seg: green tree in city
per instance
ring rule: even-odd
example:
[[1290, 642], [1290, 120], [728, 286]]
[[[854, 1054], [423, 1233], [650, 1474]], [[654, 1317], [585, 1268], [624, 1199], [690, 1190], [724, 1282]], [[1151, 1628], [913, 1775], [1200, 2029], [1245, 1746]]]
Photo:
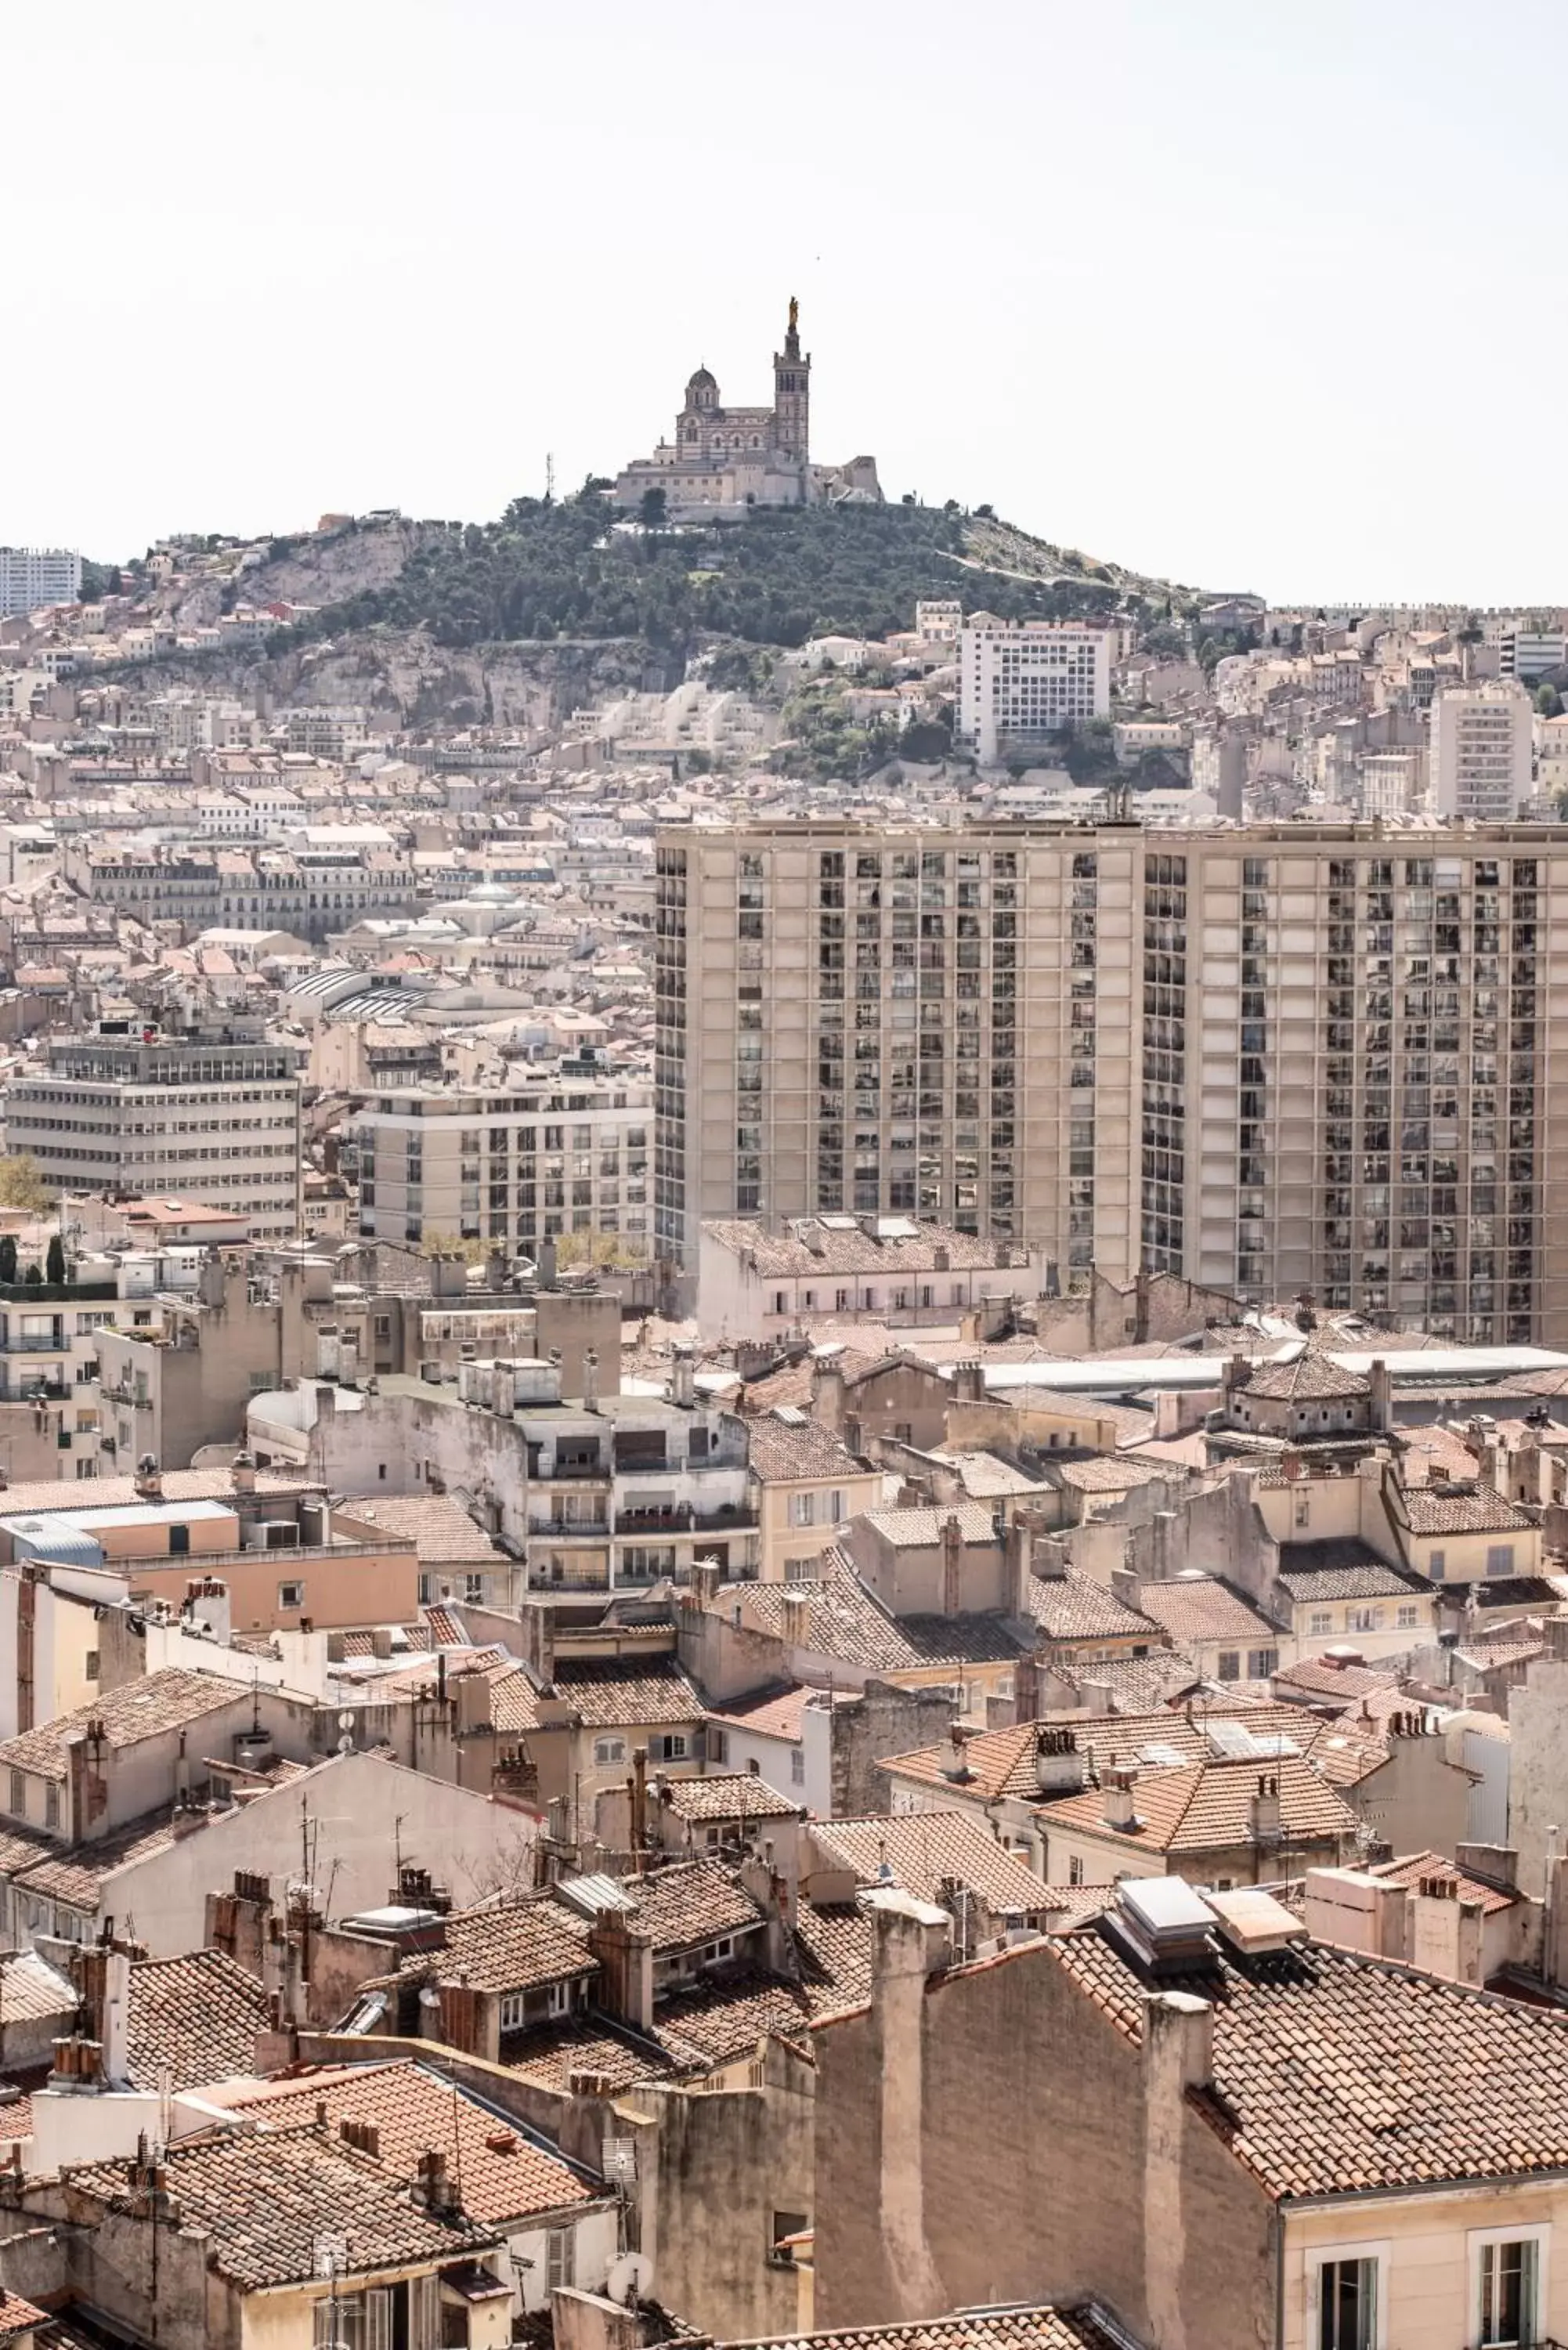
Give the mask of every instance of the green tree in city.
[[46, 1262], [46, 1279], [50, 1284], [64, 1285], [67, 1279], [67, 1263], [62, 1237], [57, 1232], [49, 1239]]

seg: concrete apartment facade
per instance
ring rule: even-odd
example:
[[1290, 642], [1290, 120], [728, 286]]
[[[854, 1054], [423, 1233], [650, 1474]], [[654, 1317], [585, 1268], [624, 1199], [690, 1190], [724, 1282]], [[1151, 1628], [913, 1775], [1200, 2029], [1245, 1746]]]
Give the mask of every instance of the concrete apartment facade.
[[82, 559], [78, 552], [61, 548], [0, 547], [0, 618], [25, 615], [45, 606], [75, 602], [80, 594]]
[[5, 1101], [8, 1149], [31, 1157], [44, 1180], [57, 1190], [162, 1194], [179, 1191], [248, 1218], [254, 1239], [289, 1237], [298, 1228], [301, 1199], [300, 1090], [293, 1048], [266, 1042], [257, 1023], [179, 1035], [131, 1029], [109, 1023], [93, 1035], [48, 1039], [47, 1068], [17, 1077]]
[[643, 1080], [569, 1068], [507, 1093], [418, 1085], [380, 1091], [345, 1131], [360, 1171], [360, 1236], [414, 1243], [430, 1234], [489, 1239], [534, 1252], [544, 1239], [574, 1233], [613, 1238], [628, 1258], [647, 1257], [652, 1216], [649, 1171], [652, 1121], [651, 1088]]
[[981, 766], [1044, 751], [1064, 728], [1108, 714], [1114, 631], [1094, 624], [1030, 621], [1013, 625], [984, 613], [972, 616], [960, 636], [960, 687], [957, 739], [973, 752]]
[[1546, 1245], [1568, 1144], [1568, 1097], [1554, 1079], [1568, 1045], [1568, 839], [1546, 826], [1402, 832], [1302, 822], [1207, 832], [1000, 823], [945, 830], [786, 822], [660, 833], [657, 853], [656, 1237], [660, 1256], [689, 1281], [698, 1270], [702, 1223], [716, 1219], [902, 1213], [1038, 1249], [1064, 1290], [1164, 1271], [1261, 1303], [1306, 1290], [1322, 1305], [1469, 1342], [1562, 1343], [1568, 1335], [1568, 1269]]
[[1515, 681], [1500, 681], [1448, 690], [1438, 694], [1431, 704], [1430, 776], [1433, 809], [1440, 817], [1503, 823], [1516, 816], [1532, 795], [1534, 706], [1526, 689]]

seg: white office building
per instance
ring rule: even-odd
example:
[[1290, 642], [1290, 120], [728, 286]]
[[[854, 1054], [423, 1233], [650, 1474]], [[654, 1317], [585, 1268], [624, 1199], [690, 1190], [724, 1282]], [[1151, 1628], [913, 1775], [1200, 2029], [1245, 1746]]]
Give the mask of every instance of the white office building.
[[1498, 681], [1447, 690], [1433, 699], [1430, 720], [1430, 786], [1433, 809], [1439, 816], [1488, 822], [1509, 821], [1532, 796], [1533, 708], [1529, 693], [1516, 681]]
[[0, 618], [25, 615], [43, 606], [74, 602], [79, 598], [83, 563], [78, 552], [59, 548], [22, 548], [0, 546]]
[[1109, 714], [1113, 631], [1096, 624], [1030, 621], [1013, 626], [984, 613], [972, 616], [961, 631], [958, 736], [984, 767], [1015, 755], [1044, 755], [1064, 728]]
[[174, 1035], [106, 1024], [91, 1035], [49, 1039], [47, 1066], [15, 1080], [4, 1103], [6, 1148], [30, 1157], [53, 1190], [150, 1196], [177, 1194], [249, 1219], [253, 1239], [289, 1238], [298, 1229], [301, 1194], [300, 1086], [293, 1047], [266, 1043], [259, 1023], [234, 1023], [231, 1027]]

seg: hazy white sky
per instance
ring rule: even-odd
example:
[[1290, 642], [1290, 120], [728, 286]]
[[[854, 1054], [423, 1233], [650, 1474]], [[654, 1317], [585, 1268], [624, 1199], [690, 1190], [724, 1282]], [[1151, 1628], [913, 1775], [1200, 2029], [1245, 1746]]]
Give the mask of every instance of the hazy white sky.
[[1231, 0], [798, 1], [787, 9], [698, 0], [275, 0], [259, 11], [215, 0], [88, 0], [31, 10], [12, 0], [5, 17], [9, 304], [0, 542], [65, 542], [111, 558], [169, 529], [295, 529], [331, 508], [489, 518], [517, 493], [613, 469], [667, 431], [688, 373], [704, 359], [732, 400], [760, 401], [792, 291], [815, 361], [813, 444], [826, 458], [874, 452], [887, 491], [981, 503], [1055, 540], [1199, 584], [1290, 595], [1568, 600], [1560, 432], [1568, 322], [1558, 283], [1567, 164], [1553, 100], [1563, 14], [1545, 0], [1321, 0], [1293, 10]]

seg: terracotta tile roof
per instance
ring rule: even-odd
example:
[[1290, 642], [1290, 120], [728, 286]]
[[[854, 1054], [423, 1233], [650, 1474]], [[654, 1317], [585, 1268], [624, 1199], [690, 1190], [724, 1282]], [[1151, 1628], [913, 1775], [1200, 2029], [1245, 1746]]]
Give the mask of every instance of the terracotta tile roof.
[[69, 1846], [57, 1846], [12, 1872], [12, 1882], [30, 1894], [90, 1912], [97, 1909], [104, 1880], [115, 1871], [171, 1847], [176, 1839], [171, 1811], [137, 1822], [109, 1836]]
[[493, 1561], [505, 1560], [505, 1554], [452, 1496], [423, 1494], [399, 1497], [378, 1494], [363, 1497], [345, 1496], [340, 1503], [344, 1513], [376, 1525], [390, 1535], [413, 1541], [421, 1565], [434, 1568], [449, 1562], [480, 1567]]
[[748, 1420], [749, 1464], [752, 1474], [763, 1482], [786, 1482], [798, 1480], [863, 1479], [875, 1473], [868, 1463], [850, 1452], [833, 1431], [813, 1419], [786, 1421], [772, 1412]]
[[646, 2079], [666, 2077], [675, 2069], [669, 2053], [654, 2040], [624, 2031], [605, 2019], [574, 2017], [552, 2022], [502, 2038], [500, 2060], [508, 2071], [558, 2095], [566, 2092], [570, 2073], [581, 2069], [604, 2074], [617, 2094]]
[[[0, 2014], [7, 2023], [73, 2017], [79, 2003], [76, 1987], [33, 1950], [7, 1955], [0, 1962]], [[0, 2107], [0, 2132], [4, 2131], [6, 2109]]]
[[720, 1862], [704, 1860], [672, 1864], [627, 1884], [625, 1889], [636, 1897], [631, 1924], [651, 1936], [656, 1957], [758, 1927], [762, 1918], [756, 1904]]
[[1228, 1640], [1267, 1647], [1278, 1645], [1280, 1630], [1231, 1586], [1219, 1577], [1181, 1575], [1168, 1582], [1143, 1583], [1137, 1603], [1142, 1613], [1162, 1626], [1174, 1641]]
[[1039, 1494], [1043, 1480], [1025, 1471], [1016, 1464], [988, 1451], [957, 1451], [948, 1450], [934, 1451], [928, 1457], [954, 1470], [969, 1499], [981, 1502]]
[[1451, 1860], [1437, 1853], [1428, 1851], [1371, 1865], [1366, 1873], [1383, 1879], [1414, 1887], [1423, 1880], [1437, 1879], [1456, 1885], [1459, 1898], [1480, 1901], [1486, 1915], [1495, 1915], [1515, 1907], [1526, 1898], [1518, 1888], [1506, 1888], [1460, 1871]]
[[772, 1233], [763, 1223], [734, 1220], [705, 1222], [703, 1237], [750, 1261], [758, 1279], [844, 1274], [890, 1274], [900, 1272], [932, 1272], [939, 1251], [946, 1251], [948, 1271], [996, 1270], [1002, 1252], [997, 1243], [933, 1224], [922, 1224], [899, 1234], [871, 1235], [846, 1219], [791, 1218], [784, 1232]]
[[706, 1708], [674, 1656], [649, 1657], [602, 1661], [572, 1659], [556, 1663], [553, 1677], [554, 1688], [579, 1716], [585, 1725], [593, 1729], [668, 1722], [699, 1723]]
[[1362, 1696], [1375, 1690], [1397, 1687], [1398, 1679], [1393, 1670], [1372, 1667], [1332, 1664], [1322, 1658], [1306, 1658], [1279, 1670], [1272, 1678], [1275, 1690], [1288, 1689], [1300, 1691], [1314, 1700], [1326, 1699], [1350, 1707]]
[[1344, 1399], [1370, 1395], [1371, 1382], [1366, 1376], [1343, 1369], [1322, 1352], [1308, 1350], [1290, 1363], [1253, 1363], [1241, 1383], [1247, 1394], [1267, 1399], [1293, 1401]]
[[243, 1684], [197, 1671], [171, 1668], [140, 1679], [0, 1744], [0, 1769], [16, 1769], [62, 1782], [67, 1777], [66, 1739], [68, 1733], [99, 1721], [109, 1745], [119, 1750], [233, 1706], [244, 1693]]
[[1163, 1627], [1125, 1605], [1107, 1586], [1091, 1574], [1070, 1567], [1060, 1576], [1030, 1575], [1025, 1591], [1030, 1614], [1046, 1641], [1099, 1638], [1141, 1639], [1151, 1646], [1162, 1646], [1167, 1638]]
[[255, 2069], [257, 2036], [268, 2028], [271, 2005], [262, 1984], [218, 1950], [206, 1950], [176, 1959], [134, 1962], [130, 1968], [127, 2038], [128, 2069], [133, 2087], [149, 2092], [159, 2090], [166, 2065], [174, 2093], [207, 2086]]
[[810, 2334], [750, 2345], [726, 2345], [726, 2350], [1114, 2350], [1126, 2337], [1103, 2329], [1093, 2308], [1062, 2309], [1044, 2306], [983, 2310], [915, 2323]]
[[0, 2293], [0, 2342], [8, 2342], [34, 2329], [47, 2326], [51, 2322], [47, 2314], [19, 2296], [7, 2293]]
[[[144, 1500], [132, 1475], [97, 1478], [81, 1486], [55, 1480], [16, 1483], [0, 1490], [0, 1513], [9, 1516], [68, 1512], [73, 1517], [99, 1509], [129, 1507]], [[167, 1471], [161, 1477], [162, 1498], [168, 1502], [201, 1500], [232, 1501], [237, 1493], [230, 1469]], [[256, 1492], [304, 1497], [323, 1492], [327, 1489], [309, 1478], [265, 1470], [255, 1471]]]
[[418, 2176], [420, 2156], [433, 2146], [447, 2149], [450, 2173], [461, 2182], [463, 2209], [470, 2218], [487, 2227], [504, 2228], [523, 2218], [535, 2219], [591, 2202], [602, 2190], [590, 2185], [553, 2148], [431, 2070], [413, 2061], [329, 2069], [302, 2080], [275, 2083], [227, 2101], [266, 2129], [287, 2129], [316, 2121], [324, 2106], [327, 2129], [340, 2135], [343, 2122], [368, 2124], [377, 2132], [376, 2158], [384, 2168], [409, 2182]]
[[1322, 1542], [1283, 1544], [1280, 1550], [1279, 1581], [1295, 1605], [1326, 1604], [1340, 1600], [1385, 1598], [1431, 1600], [1432, 1586], [1424, 1577], [1389, 1565], [1367, 1545], [1349, 1536]]
[[[207, 2231], [206, 2263], [245, 2292], [306, 2282], [315, 2275], [319, 2237], [351, 2228], [351, 2274], [449, 2261], [495, 2243], [497, 2232], [463, 2218], [440, 2220], [412, 2204], [407, 2184], [373, 2160], [312, 2128], [261, 2135], [221, 2128], [169, 2147], [161, 2160], [179, 2223]], [[64, 2175], [73, 2189], [124, 2210], [130, 2193], [123, 2162], [75, 2167]]]
[[[1213, 2092], [1194, 2100], [1239, 2160], [1276, 2197], [1436, 2187], [1439, 2182], [1527, 2176], [1568, 2166], [1568, 2018], [1384, 1961], [1311, 1943], [1250, 1961], [1221, 1950], [1212, 1972], [1171, 1983], [1214, 2003]], [[1049, 1953], [1132, 2041], [1141, 2041], [1147, 1986], [1095, 1928], [1052, 1941]]]
[[1106, 1824], [1104, 1789], [1096, 1788], [1052, 1803], [1042, 1814], [1048, 1833], [1090, 1833], [1132, 1851], [1153, 1851], [1189, 1856], [1253, 1845], [1251, 1808], [1261, 1774], [1278, 1780], [1282, 1838], [1286, 1845], [1324, 1842], [1349, 1846], [1355, 1833], [1356, 1815], [1319, 1773], [1299, 1755], [1235, 1762], [1212, 1760], [1140, 1773], [1133, 1791], [1137, 1825], [1124, 1832]]
[[965, 1803], [992, 1802], [1010, 1791], [1037, 1793], [1033, 1761], [1038, 1723], [1027, 1722], [990, 1731], [962, 1742], [961, 1751], [947, 1742], [901, 1755], [882, 1758], [877, 1766], [898, 1778], [950, 1789], [955, 1801]]
[[654, 2018], [655, 2034], [678, 2069], [727, 2064], [754, 2053], [759, 2040], [774, 2033], [805, 2049], [810, 2045], [809, 2026], [815, 2011], [805, 1990], [761, 1970], [749, 1970], [691, 1985], [659, 2001]]
[[1123, 1656], [1107, 1659], [1080, 1660], [1064, 1657], [1052, 1659], [1053, 1673], [1081, 1690], [1094, 1683], [1109, 1690], [1116, 1711], [1141, 1713], [1170, 1701], [1202, 1685], [1202, 1676], [1195, 1658], [1179, 1647], [1153, 1648], [1147, 1657]]
[[754, 1773], [730, 1773], [706, 1775], [701, 1778], [672, 1778], [654, 1792], [653, 1799], [678, 1819], [697, 1823], [805, 1816], [805, 1806], [793, 1802]]
[[952, 1811], [813, 1823], [810, 1835], [827, 1865], [851, 1869], [864, 1887], [892, 1883], [921, 1900], [936, 1901], [944, 1879], [956, 1879], [992, 1911], [1041, 1912], [1050, 1906], [1045, 1882], [970, 1813]]
[[[714, 1611], [732, 1617], [737, 1607], [743, 1626], [869, 1672], [890, 1673], [934, 1664], [1002, 1662], [1014, 1659], [1026, 1645], [995, 1615], [893, 1617], [861, 1581], [845, 1554], [832, 1544], [822, 1552], [818, 1579], [785, 1584], [750, 1582], [722, 1586], [714, 1602]], [[801, 1603], [805, 1608], [805, 1631], [796, 1637], [790, 1610]], [[900, 1518], [932, 1515], [914, 1511], [881, 1513]]]
[[864, 1520], [893, 1548], [929, 1547], [941, 1545], [949, 1521], [957, 1519], [965, 1545], [994, 1547], [997, 1538], [991, 1511], [979, 1503], [967, 1501], [930, 1507], [894, 1507], [866, 1512]]
[[874, 1960], [874, 1930], [870, 1918], [857, 1903], [817, 1906], [804, 1898], [799, 1905], [794, 1935], [797, 1975], [815, 2016], [859, 2004], [870, 1996]]
[[404, 1963], [404, 1973], [430, 1974], [445, 1981], [465, 1980], [474, 1990], [496, 1993], [522, 1991], [596, 1972], [597, 1965], [585, 1945], [586, 1922], [577, 1932], [565, 1925], [556, 1904], [525, 1900], [514, 1905], [453, 1913], [447, 1920], [445, 1950], [413, 1955]]
[[755, 1696], [731, 1700], [722, 1709], [711, 1712], [707, 1719], [717, 1723], [743, 1730], [748, 1732], [798, 1742], [802, 1733], [802, 1716], [807, 1701], [815, 1693], [804, 1684], [790, 1684], [761, 1692]]
[[1053, 1476], [1069, 1490], [1085, 1493], [1116, 1493], [1132, 1491], [1155, 1481], [1172, 1482], [1171, 1463], [1121, 1454], [1075, 1461], [1065, 1460], [1052, 1463]]
[[1422, 1535], [1517, 1531], [1532, 1527], [1536, 1522], [1526, 1509], [1507, 1500], [1492, 1487], [1477, 1484], [1466, 1490], [1449, 1485], [1407, 1485], [1403, 1492], [1403, 1513], [1412, 1533]]

